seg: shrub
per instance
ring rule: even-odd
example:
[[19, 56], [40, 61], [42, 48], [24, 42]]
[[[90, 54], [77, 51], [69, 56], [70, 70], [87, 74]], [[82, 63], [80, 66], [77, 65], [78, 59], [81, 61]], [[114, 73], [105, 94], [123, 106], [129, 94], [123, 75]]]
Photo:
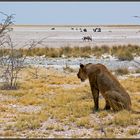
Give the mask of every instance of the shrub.
[[119, 68], [115, 70], [115, 74], [118, 75], [124, 75], [129, 74], [129, 70], [126, 68]]
[[134, 59], [134, 58], [131, 52], [127, 51], [120, 50], [117, 54], [118, 59], [122, 61], [126, 61], [124, 60], [130, 61]]
[[[46, 46], [45, 48], [32, 48], [29, 52], [28, 49], [19, 49], [19, 54], [20, 52], [21, 56], [25, 55], [30, 56], [40, 56], [45, 55], [47, 57], [62, 57], [60, 56], [65, 55], [67, 57], [89, 57], [91, 55], [97, 56], [99, 58], [101, 55], [107, 53], [105, 54], [115, 55], [120, 60], [129, 60], [127, 61], [133, 60], [133, 56], [139, 56], [140, 54], [140, 47], [135, 45], [130, 45], [130, 44], [126, 46], [124, 45], [125, 46], [118, 45], [120, 46], [114, 46], [110, 47], [106, 45], [102, 45], [101, 47], [97, 46], [93, 47], [89, 46], [80, 47], [78, 46], [70, 47], [69, 45], [58, 48], [53, 47], [51, 48]], [[3, 53], [5, 56], [9, 54], [11, 52], [7, 49], [2, 49], [4, 50], [0, 50], [0, 57]]]

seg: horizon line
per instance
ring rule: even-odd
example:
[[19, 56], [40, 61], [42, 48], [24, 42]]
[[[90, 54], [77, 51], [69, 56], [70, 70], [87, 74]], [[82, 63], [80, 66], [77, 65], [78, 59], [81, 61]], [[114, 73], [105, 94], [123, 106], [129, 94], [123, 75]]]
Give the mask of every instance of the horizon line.
[[140, 26], [140, 24], [13, 24], [15, 25], [11, 25], [14, 26]]

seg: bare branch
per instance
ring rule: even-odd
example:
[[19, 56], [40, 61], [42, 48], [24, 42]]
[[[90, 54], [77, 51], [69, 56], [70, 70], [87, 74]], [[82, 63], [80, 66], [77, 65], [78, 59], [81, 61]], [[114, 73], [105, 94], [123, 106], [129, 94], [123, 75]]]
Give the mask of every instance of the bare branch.
[[12, 30], [12, 27], [9, 26], [13, 25], [14, 20], [13, 22], [14, 16], [15, 14], [8, 15], [2, 12], [0, 12], [0, 14], [4, 15], [6, 17], [1, 21], [3, 21], [0, 25], [0, 37], [2, 37], [10, 31]]

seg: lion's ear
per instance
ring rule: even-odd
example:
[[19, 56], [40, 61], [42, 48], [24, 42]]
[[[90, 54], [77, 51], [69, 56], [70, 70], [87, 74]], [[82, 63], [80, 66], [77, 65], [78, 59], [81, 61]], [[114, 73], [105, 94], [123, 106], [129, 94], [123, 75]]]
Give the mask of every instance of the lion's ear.
[[84, 65], [80, 63], [80, 68], [83, 68], [84, 66]]

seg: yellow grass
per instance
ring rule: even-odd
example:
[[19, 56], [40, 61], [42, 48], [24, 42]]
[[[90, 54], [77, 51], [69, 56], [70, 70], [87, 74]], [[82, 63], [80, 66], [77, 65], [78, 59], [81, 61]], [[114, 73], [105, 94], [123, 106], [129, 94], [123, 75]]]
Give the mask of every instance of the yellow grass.
[[[18, 50], [22, 57], [24, 55], [33, 56], [42, 56], [54, 58], [61, 57], [63, 56], [61, 55], [65, 55], [67, 57], [90, 57], [92, 55], [99, 57], [103, 54], [109, 54], [114, 55], [120, 59], [121, 60], [131, 60], [133, 59], [133, 55], [135, 55], [139, 56], [140, 54], [140, 46], [136, 45], [129, 44], [127, 45], [122, 45], [112, 46], [111, 48], [106, 45], [102, 45], [100, 48], [99, 46], [91, 47], [90, 45], [81, 47], [77, 46], [73, 47], [71, 47], [68, 45], [63, 47], [55, 48], [57, 47], [49, 48], [51, 47], [39, 48], [34, 48], [29, 51], [27, 50], [29, 49], [20, 49]], [[5, 49], [0, 51], [0, 53], [1, 55], [3, 51], [5, 56], [6, 55], [10, 53], [10, 51], [9, 49]]]
[[125, 110], [124, 110], [122, 111], [121, 111], [115, 114], [114, 119], [115, 120], [113, 120], [116, 125], [124, 126], [125, 127], [131, 125], [136, 125], [137, 124], [134, 116], [129, 112]]
[[[8, 99], [0, 103], [4, 106], [0, 106], [0, 111], [4, 114], [0, 116], [1, 123], [4, 123], [2, 119], [5, 118], [6, 114], [16, 114], [16, 120], [15, 117], [11, 117], [15, 124], [11, 125], [6, 124], [7, 130], [14, 129], [14, 133], [18, 132], [22, 132], [26, 130], [36, 130], [41, 127], [44, 122], [48, 120], [48, 118], [56, 120], [56, 122], [60, 122], [64, 125], [57, 125], [51, 124], [46, 127], [47, 130], [61, 131], [65, 131], [63, 126], [66, 125], [73, 124], [80, 128], [84, 128], [88, 129], [93, 127], [96, 132], [100, 134], [100, 126], [97, 122], [91, 123], [91, 119], [93, 121], [92, 115], [98, 117], [103, 120], [103, 125], [108, 128], [109, 127], [118, 129], [122, 128], [123, 129], [129, 126], [133, 125], [137, 126], [140, 119], [140, 115], [129, 112], [124, 110], [117, 113], [114, 113], [110, 111], [105, 111], [103, 110], [105, 103], [104, 99], [99, 99], [100, 109], [96, 116], [93, 112], [94, 103], [93, 101], [89, 83], [83, 84], [80, 81], [76, 76], [76, 72], [65, 75], [65, 74], [55, 70], [51, 70], [47, 69], [47, 74], [47, 78], [41, 77], [34, 79], [30, 74], [29, 69], [24, 69], [21, 74], [22, 78], [20, 81], [20, 88], [17, 90], [10, 90], [6, 91], [4, 90], [0, 90], [1, 95], [6, 96], [11, 96], [17, 100]], [[127, 89], [130, 94], [132, 101], [132, 108], [137, 111], [140, 107], [140, 98], [139, 94], [140, 88], [140, 78], [135, 78], [131, 77], [120, 81], [124, 87]], [[15, 105], [19, 105], [22, 107], [35, 106], [41, 106], [41, 110], [35, 113], [29, 112], [27, 113], [16, 110], [16, 108], [12, 108], [8, 107], [10, 104]], [[112, 133], [112, 129], [107, 129], [107, 137], [113, 137], [118, 134]], [[133, 130], [129, 130], [128, 133], [131, 135], [135, 135], [137, 132]], [[65, 85], [77, 85], [72, 88], [66, 88]], [[4, 135], [11, 135], [11, 131], [6, 131]], [[112, 119], [106, 119], [109, 115], [113, 116]], [[40, 71], [39, 75], [43, 75]], [[41, 69], [42, 72], [46, 70]], [[73, 129], [70, 125], [69, 128]], [[77, 135], [75, 136], [72, 137], [78, 137]]]
[[90, 128], [91, 126], [90, 122], [90, 118], [88, 117], [82, 117], [76, 121], [77, 126], [80, 127]]
[[134, 93], [135, 92], [139, 92], [140, 90], [140, 78], [130, 78], [132, 77], [128, 78], [127, 80], [121, 80], [122, 85], [126, 88], [124, 89], [126, 89], [131, 92]]
[[30, 115], [25, 116], [27, 115], [22, 115], [21, 117], [20, 115], [15, 125], [15, 127], [19, 130], [31, 129], [35, 129], [40, 127], [40, 120], [35, 117], [37, 116], [33, 115], [28, 116]]
[[131, 135], [135, 135], [139, 133], [140, 133], [140, 130], [135, 128], [132, 128], [128, 130], [128, 134]]

